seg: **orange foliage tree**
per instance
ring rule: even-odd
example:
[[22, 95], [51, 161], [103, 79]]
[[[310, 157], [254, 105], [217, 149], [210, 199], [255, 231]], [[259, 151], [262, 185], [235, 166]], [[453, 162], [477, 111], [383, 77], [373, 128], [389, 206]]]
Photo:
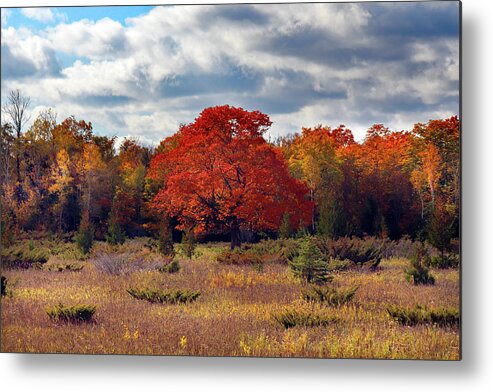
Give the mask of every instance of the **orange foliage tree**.
[[152, 208], [160, 213], [178, 219], [180, 229], [193, 229], [197, 232], [226, 232], [231, 234], [231, 248], [241, 245], [241, 231], [277, 231], [282, 218], [287, 213], [293, 226], [306, 225], [310, 220], [312, 204], [305, 196], [309, 191], [304, 184], [290, 176], [286, 163], [279, 149], [267, 143], [263, 137], [271, 122], [268, 116], [258, 111], [250, 111], [225, 105], [205, 109], [193, 123], [181, 127], [180, 131], [168, 141], [151, 162], [149, 173], [150, 178], [159, 182], [159, 189], [152, 201]]

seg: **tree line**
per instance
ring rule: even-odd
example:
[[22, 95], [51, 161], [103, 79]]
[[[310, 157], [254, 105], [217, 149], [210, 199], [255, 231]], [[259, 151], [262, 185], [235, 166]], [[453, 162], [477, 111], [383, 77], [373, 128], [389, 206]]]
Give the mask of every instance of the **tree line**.
[[146, 147], [132, 139], [126, 139], [117, 146], [115, 138], [95, 134], [91, 123], [70, 116], [59, 123], [53, 110], [41, 111], [27, 130], [29, 99], [13, 90], [2, 109], [0, 148], [0, 181], [2, 243], [7, 244], [23, 233], [31, 231], [48, 232], [69, 237], [83, 226], [97, 238], [120, 242], [126, 237], [150, 235], [171, 238], [181, 233], [204, 238], [230, 238], [232, 247], [263, 237], [286, 237], [309, 233], [333, 237], [369, 235], [396, 239], [405, 235], [422, 240], [428, 239], [445, 250], [459, 233], [460, 183], [460, 125], [458, 116], [416, 124], [411, 131], [392, 131], [381, 124], [371, 126], [362, 142], [355, 141], [351, 130], [342, 125], [335, 128], [324, 126], [302, 128], [301, 133], [280, 137], [269, 143], [264, 135], [272, 123], [266, 114], [225, 105], [205, 109], [192, 123], [181, 126], [175, 134], [164, 139], [156, 148]]

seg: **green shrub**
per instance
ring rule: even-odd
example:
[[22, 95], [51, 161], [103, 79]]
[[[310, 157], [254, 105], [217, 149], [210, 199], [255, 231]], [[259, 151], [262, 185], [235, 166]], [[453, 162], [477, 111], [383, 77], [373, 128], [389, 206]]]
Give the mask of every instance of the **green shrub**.
[[460, 322], [459, 310], [441, 307], [434, 309], [428, 309], [427, 307], [420, 305], [416, 305], [412, 308], [401, 308], [393, 305], [387, 307], [387, 312], [391, 317], [402, 325], [411, 326], [422, 324], [430, 324], [442, 327], [451, 327], [458, 326]]
[[271, 314], [274, 320], [286, 329], [298, 326], [305, 327], [313, 327], [326, 326], [336, 322], [336, 318], [332, 315], [320, 312], [321, 311], [311, 311], [292, 308], [288, 308], [279, 312]]
[[383, 256], [384, 242], [374, 238], [370, 237], [364, 239], [356, 238], [342, 237], [336, 240], [325, 237], [318, 237], [315, 240], [318, 247], [327, 260], [334, 259], [342, 261], [348, 260], [358, 265], [369, 264], [371, 269], [376, 269], [380, 262]]
[[346, 260], [330, 259], [328, 263], [328, 269], [330, 273], [335, 272], [345, 271], [349, 269], [353, 264], [350, 260]]
[[428, 261], [427, 266], [432, 268], [443, 269], [456, 268], [459, 266], [460, 258], [458, 254], [450, 253], [442, 253], [444, 254], [439, 254], [431, 257]]
[[94, 228], [90, 221], [89, 213], [86, 209], [82, 215], [82, 219], [77, 233], [74, 238], [76, 243], [81, 251], [85, 254], [89, 253], [89, 252], [92, 247], [94, 240]]
[[217, 255], [217, 261], [222, 264], [233, 265], [248, 265], [257, 264], [261, 263], [260, 257], [255, 254], [254, 253], [237, 248], [234, 250], [227, 250]]
[[290, 238], [293, 234], [293, 232], [290, 221], [290, 214], [286, 212], [286, 213], [283, 214], [281, 222], [279, 229], [279, 238], [281, 239], [285, 239]]
[[88, 322], [92, 320], [92, 318], [96, 311], [96, 306], [90, 305], [82, 305], [66, 306], [60, 303], [60, 304], [51, 308], [47, 310], [47, 313], [50, 318], [55, 321], [70, 322], [76, 323], [83, 322]]
[[158, 268], [158, 271], [165, 273], [178, 273], [181, 268], [179, 263], [177, 260], [173, 260]]
[[406, 280], [411, 283], [415, 285], [435, 285], [435, 278], [430, 274], [429, 270], [426, 266], [429, 262], [429, 257], [425, 248], [421, 243], [417, 243], [416, 246], [415, 253], [410, 261], [410, 267], [405, 270]]
[[3, 267], [10, 268], [29, 268], [36, 264], [43, 264], [47, 262], [50, 256], [50, 251], [43, 247], [35, 247], [31, 248], [22, 244], [18, 244], [18, 245], [3, 249], [1, 253], [2, 263]]
[[43, 269], [50, 271], [60, 272], [67, 271], [71, 271], [75, 272], [80, 271], [84, 268], [84, 265], [79, 263], [74, 263], [62, 264], [57, 263], [53, 264], [45, 265]]
[[7, 289], [8, 279], [6, 277], [2, 276], [1, 276], [0, 280], [1, 284], [1, 296], [5, 296], [7, 293]]
[[145, 300], [152, 303], [167, 303], [172, 304], [183, 303], [187, 303], [195, 301], [200, 295], [200, 291], [187, 290], [175, 289], [167, 290], [139, 289], [135, 289], [131, 288], [126, 291], [133, 297], [140, 300]]
[[331, 287], [326, 287], [312, 286], [302, 292], [302, 296], [306, 301], [313, 302], [319, 302], [330, 306], [337, 307], [349, 302], [352, 300], [355, 294], [359, 287], [353, 287], [348, 289], [342, 290], [338, 290]]
[[295, 258], [298, 254], [299, 247], [301, 242], [297, 239], [287, 238], [288, 239], [268, 240], [263, 240], [255, 244], [244, 244], [242, 247], [242, 251], [246, 251], [261, 258], [263, 262], [270, 262], [287, 264]]
[[119, 222], [113, 219], [109, 222], [108, 232], [106, 235], [106, 241], [110, 244], [114, 245], [119, 244], [123, 244], [125, 241], [126, 237], [124, 232], [121, 228]]
[[190, 259], [192, 259], [195, 253], [196, 249], [196, 241], [195, 236], [193, 230], [187, 230], [183, 235], [182, 240], [180, 245], [180, 249], [183, 254]]
[[299, 251], [299, 255], [292, 261], [289, 264], [294, 275], [307, 283], [322, 284], [331, 280], [329, 273], [328, 263], [323, 258], [322, 254], [312, 238], [308, 237], [301, 244]]

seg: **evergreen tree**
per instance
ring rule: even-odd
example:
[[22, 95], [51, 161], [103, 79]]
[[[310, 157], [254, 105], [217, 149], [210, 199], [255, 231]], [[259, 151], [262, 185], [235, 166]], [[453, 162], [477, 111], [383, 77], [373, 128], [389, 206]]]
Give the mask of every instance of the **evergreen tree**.
[[299, 256], [294, 259], [290, 264], [290, 266], [295, 276], [309, 283], [322, 284], [330, 280], [328, 264], [323, 258], [323, 256], [320, 250], [312, 238], [306, 238], [302, 243], [299, 252]]
[[90, 220], [89, 212], [88, 209], [84, 210], [78, 231], [75, 237], [75, 240], [78, 246], [84, 254], [88, 254], [92, 247], [94, 239], [94, 228]]
[[279, 230], [279, 238], [283, 239], [290, 238], [292, 235], [292, 230], [290, 222], [290, 214], [286, 212], [283, 215], [281, 223]]
[[184, 254], [190, 259], [194, 256], [196, 247], [196, 241], [193, 229], [189, 229], [184, 232], [181, 243], [181, 249]]

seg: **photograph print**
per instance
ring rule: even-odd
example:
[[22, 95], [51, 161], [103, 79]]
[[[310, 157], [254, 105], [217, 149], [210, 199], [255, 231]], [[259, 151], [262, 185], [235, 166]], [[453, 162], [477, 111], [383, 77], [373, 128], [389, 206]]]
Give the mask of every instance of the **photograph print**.
[[117, 354], [127, 355], [461, 360], [460, 153], [461, 128], [460, 73], [461, 2], [456, 1], [394, 2], [102, 6], [1, 8], [0, 235], [1, 272], [0, 351], [10, 353]]

